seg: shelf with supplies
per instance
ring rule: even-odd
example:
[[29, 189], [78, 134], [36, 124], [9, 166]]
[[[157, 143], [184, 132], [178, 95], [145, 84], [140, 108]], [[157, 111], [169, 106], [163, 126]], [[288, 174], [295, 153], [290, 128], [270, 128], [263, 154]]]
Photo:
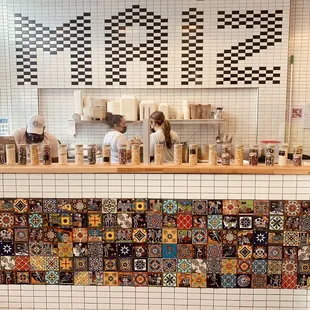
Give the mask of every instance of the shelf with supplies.
[[[168, 119], [171, 124], [194, 125], [215, 125], [219, 126], [223, 124], [227, 120], [223, 119], [190, 119], [186, 120], [182, 119]], [[67, 133], [70, 134], [75, 135], [76, 133], [76, 125], [79, 124], [96, 124], [100, 123], [102, 124], [106, 124], [108, 123], [104, 120], [68, 120], [68, 122]], [[126, 121], [129, 125], [142, 124], [142, 120], [137, 120], [139, 121]]]

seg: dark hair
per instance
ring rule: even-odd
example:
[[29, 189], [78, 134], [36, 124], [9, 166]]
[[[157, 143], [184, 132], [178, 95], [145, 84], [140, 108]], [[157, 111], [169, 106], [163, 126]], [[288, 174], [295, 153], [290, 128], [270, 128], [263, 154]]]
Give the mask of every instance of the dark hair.
[[113, 115], [112, 113], [108, 113], [107, 116], [107, 122], [110, 128], [113, 129], [114, 127], [114, 125], [119, 125], [121, 121], [124, 117], [122, 115], [116, 114]]
[[154, 122], [160, 126], [162, 126], [162, 128], [165, 138], [165, 143], [168, 149], [170, 149], [172, 146], [172, 140], [170, 132], [171, 132], [171, 126], [169, 121], [165, 119], [165, 116], [163, 112], [159, 111], [156, 111], [152, 113], [150, 117]]

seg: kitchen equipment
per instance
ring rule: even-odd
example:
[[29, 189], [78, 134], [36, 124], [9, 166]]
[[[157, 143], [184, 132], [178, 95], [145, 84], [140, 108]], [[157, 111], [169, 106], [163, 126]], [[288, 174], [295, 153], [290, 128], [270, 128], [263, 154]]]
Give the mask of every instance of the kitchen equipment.
[[220, 119], [222, 119], [222, 113], [223, 107], [217, 107], [216, 109], [211, 112], [211, 118], [219, 120]]
[[187, 142], [183, 142], [181, 143], [182, 145], [182, 162], [184, 163], [188, 163], [189, 161], [188, 147]]
[[152, 113], [156, 111], [157, 111], [157, 107], [153, 100], [142, 100], [140, 103], [140, 120], [147, 119], [149, 119]]
[[108, 101], [107, 104], [107, 112], [111, 113], [115, 115], [116, 114], [120, 114], [120, 102], [116, 101]]
[[158, 107], [158, 111], [164, 112], [162, 113], [164, 114], [166, 119], [169, 119], [169, 106], [165, 103], [160, 103]]
[[202, 105], [202, 113], [201, 118], [204, 119], [210, 119], [211, 117], [211, 105], [209, 104], [207, 105]]
[[207, 144], [202, 144], [198, 149], [198, 159], [201, 160], [205, 161], [209, 159], [209, 145]]
[[81, 90], [75, 90], [74, 93], [74, 109], [75, 113], [79, 114], [80, 116], [83, 112], [83, 95]]
[[186, 120], [190, 119], [190, 108], [187, 100], [185, 100], [182, 102], [183, 108], [184, 119]]
[[123, 95], [120, 100], [120, 114], [124, 116], [127, 121], [137, 121], [138, 119], [138, 112], [139, 102], [135, 96], [133, 95]]
[[97, 98], [91, 98], [91, 103], [89, 109], [89, 117], [93, 120], [100, 120], [102, 121], [106, 119], [107, 111], [107, 101], [103, 99]]

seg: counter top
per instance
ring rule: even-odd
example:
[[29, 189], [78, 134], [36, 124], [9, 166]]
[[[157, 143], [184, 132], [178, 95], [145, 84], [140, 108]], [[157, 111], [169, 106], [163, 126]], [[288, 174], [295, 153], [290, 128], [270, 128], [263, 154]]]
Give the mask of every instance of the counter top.
[[271, 167], [267, 167], [263, 165], [255, 166], [244, 166], [240, 167], [232, 166], [210, 166], [207, 164], [199, 164], [196, 166], [189, 166], [189, 164], [184, 164], [180, 166], [176, 166], [172, 164], [165, 164], [160, 166], [151, 164], [147, 165], [142, 164], [137, 166], [129, 164], [125, 165], [112, 164], [109, 166], [105, 166], [101, 164], [93, 165], [82, 165], [68, 164], [64, 166], [57, 164], [53, 164], [49, 166], [41, 165], [37, 166], [21, 166], [17, 165], [13, 166], [0, 166], [0, 173], [17, 174], [97, 174], [102, 173], [125, 174], [138, 174], [142, 173], [151, 174], [257, 174], [280, 175], [306, 175], [310, 174], [310, 166], [295, 167], [291, 165], [284, 167], [275, 166]]

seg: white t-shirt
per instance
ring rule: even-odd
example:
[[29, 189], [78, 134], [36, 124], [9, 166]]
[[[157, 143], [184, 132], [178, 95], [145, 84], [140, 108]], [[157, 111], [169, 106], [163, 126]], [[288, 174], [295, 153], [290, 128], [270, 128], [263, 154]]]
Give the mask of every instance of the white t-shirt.
[[119, 151], [120, 145], [125, 144], [126, 144], [128, 150], [129, 148], [130, 150], [130, 144], [125, 135], [115, 130], [110, 130], [105, 136], [103, 142], [103, 144], [110, 144], [111, 152], [111, 163], [119, 163]]
[[[40, 154], [42, 155], [43, 148], [43, 144], [50, 144], [51, 148], [52, 158], [58, 158], [58, 153], [59, 143], [56, 137], [48, 132], [44, 132], [44, 140], [40, 143]], [[17, 144], [27, 144], [26, 139], [26, 129], [24, 128], [21, 128], [14, 130], [11, 134], [12, 137], [13, 135]]]
[[165, 137], [163, 131], [160, 129], [154, 133], [153, 132], [150, 136], [150, 156], [154, 156], [154, 153], [155, 145], [159, 143], [164, 143], [163, 159], [165, 163], [174, 161], [174, 144], [179, 144], [180, 142], [179, 138], [176, 132], [171, 130], [170, 133], [172, 140], [172, 146], [169, 150], [165, 144]]

